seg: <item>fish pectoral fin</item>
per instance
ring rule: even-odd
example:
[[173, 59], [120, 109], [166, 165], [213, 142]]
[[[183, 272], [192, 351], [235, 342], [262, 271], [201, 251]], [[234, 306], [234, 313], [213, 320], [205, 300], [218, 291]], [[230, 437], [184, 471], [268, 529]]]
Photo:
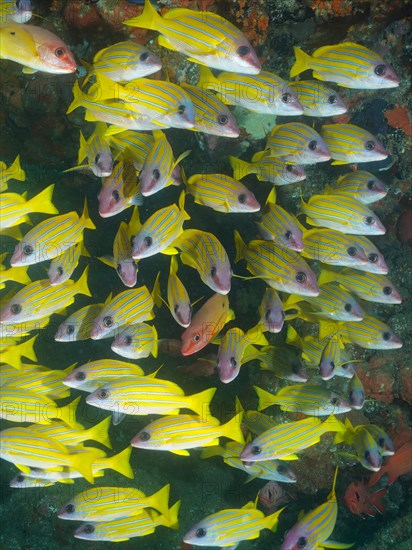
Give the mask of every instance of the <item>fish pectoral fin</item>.
[[189, 451], [185, 450], [171, 450], [172, 453], [175, 454], [183, 456], [190, 456], [190, 455]]
[[126, 414], [115, 411], [113, 411], [112, 416], [112, 421], [113, 425], [117, 425], [125, 418]]
[[177, 255], [179, 252], [176, 248], [172, 247], [167, 247], [161, 251], [162, 254], [169, 255]]
[[294, 453], [292, 453], [286, 456], [282, 456], [282, 459], [280, 460], [299, 460], [299, 456]]
[[333, 165], [345, 165], [350, 163], [349, 161], [335, 160], [330, 164]]
[[326, 548], [337, 549], [346, 549], [351, 547], [356, 543], [342, 543], [335, 541], [329, 540], [325, 540], [327, 541], [322, 542], [322, 546]]
[[33, 74], [38, 72], [38, 70], [37, 69], [33, 69], [29, 67], [23, 67], [22, 72], [24, 74]]

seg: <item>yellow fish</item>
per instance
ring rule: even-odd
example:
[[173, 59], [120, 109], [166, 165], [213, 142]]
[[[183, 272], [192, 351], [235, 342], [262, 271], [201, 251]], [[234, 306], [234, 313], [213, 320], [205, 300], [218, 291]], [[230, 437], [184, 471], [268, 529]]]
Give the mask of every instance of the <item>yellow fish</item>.
[[137, 359], [144, 358], [152, 354], [153, 357], [157, 357], [158, 349], [158, 335], [155, 327], [144, 323], [137, 323], [125, 328], [115, 338], [111, 345], [111, 349], [116, 353], [124, 357], [131, 359]]
[[143, 12], [139, 16], [123, 21], [123, 24], [155, 30], [162, 33], [158, 40], [160, 46], [186, 54], [190, 61], [222, 70], [236, 71], [248, 74], [258, 74], [261, 69], [261, 65], [255, 52], [250, 44], [241, 31], [225, 19], [215, 13], [203, 11], [196, 11], [183, 8], [177, 8], [169, 11], [162, 17], [157, 13], [149, 0], [145, 0]]
[[5, 191], [8, 187], [7, 182], [11, 179], [19, 181], [25, 181], [26, 177], [25, 171], [21, 168], [20, 163], [20, 157], [18, 154], [17, 156], [11, 165], [8, 168], [3, 161], [0, 161], [0, 192]]
[[29, 221], [28, 214], [35, 213], [58, 214], [58, 209], [52, 204], [52, 197], [54, 189], [54, 183], [35, 196], [26, 201], [25, 194], [21, 195], [17, 193], [0, 193], [0, 200], [1, 217], [0, 228], [2, 230]]
[[364, 46], [351, 42], [344, 42], [336, 45], [319, 47], [311, 56], [294, 46], [296, 61], [290, 72], [291, 77], [295, 76], [308, 69], [312, 69], [314, 77], [320, 80], [335, 82], [341, 86], [358, 89], [377, 89], [397, 87], [400, 81], [393, 68], [389, 65], [378, 55]]

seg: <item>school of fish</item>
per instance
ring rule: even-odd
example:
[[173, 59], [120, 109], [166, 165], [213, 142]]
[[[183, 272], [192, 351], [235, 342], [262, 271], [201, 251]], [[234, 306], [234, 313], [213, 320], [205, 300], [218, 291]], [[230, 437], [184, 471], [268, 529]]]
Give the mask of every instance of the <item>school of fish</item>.
[[[85, 478], [91, 485], [60, 506], [58, 518], [83, 522], [73, 533], [77, 539], [118, 542], [152, 534], [159, 525], [178, 530], [180, 500], [169, 505], [169, 483], [148, 496], [134, 486], [92, 486], [109, 468], [132, 480], [134, 476], [129, 460], [134, 448], [174, 453], [184, 460], [199, 448], [203, 459], [220, 456], [225, 464], [273, 484], [297, 482], [291, 462], [331, 432], [336, 445], [344, 445], [342, 455], [377, 474], [396, 449], [384, 429], [374, 424], [353, 425], [344, 414], [364, 407], [366, 396], [349, 345], [380, 350], [400, 348], [403, 342], [390, 326], [368, 314], [368, 303], [401, 304], [401, 296], [389, 278], [384, 256], [368, 238], [386, 233], [383, 223], [369, 206], [387, 195], [386, 185], [373, 174], [357, 168], [360, 163], [383, 160], [389, 152], [369, 131], [353, 124], [331, 123], [322, 119], [347, 112], [347, 107], [333, 85], [368, 91], [399, 86], [399, 79], [392, 67], [364, 45], [348, 42], [320, 47], [311, 56], [297, 47], [290, 78], [311, 69], [312, 79], [287, 81], [263, 68], [255, 50], [238, 28], [215, 13], [176, 8], [159, 15], [149, 0], [145, 0], [142, 12], [123, 24], [157, 31], [159, 46], [182, 54], [199, 67], [198, 85], [174, 82], [152, 75], [162, 70], [162, 60], [149, 49], [129, 40], [106, 46], [84, 65], [85, 76], [73, 79], [73, 97], [66, 114], [82, 107], [86, 123], [79, 136], [78, 165], [65, 171], [90, 172], [102, 182], [96, 202], [100, 218], [114, 217], [128, 209], [130, 216], [120, 219], [111, 254], [91, 264], [87, 236], [97, 228], [85, 199], [83, 211], [59, 212], [53, 201], [55, 183], [33, 195], [19, 156], [10, 163], [0, 162], [1, 235], [15, 241], [12, 250], [1, 255], [1, 402], [0, 457], [16, 466], [16, 475], [9, 486], [26, 490]], [[214, 386], [193, 394], [162, 376], [160, 365], [149, 369], [167, 343], [155, 313], [164, 304], [181, 338], [176, 354], [184, 358], [208, 348], [215, 353], [198, 357], [225, 385], [234, 381], [244, 364], [254, 360], [282, 382], [276, 393], [255, 385], [250, 397], [258, 400], [255, 410], [236, 402], [231, 418], [213, 417]], [[241, 132], [230, 106], [239, 106], [256, 113], [293, 117], [291, 122], [276, 125], [267, 137], [265, 148], [248, 160], [230, 157], [233, 174], [184, 173], [183, 160], [197, 155], [192, 149], [176, 157], [166, 129], [172, 128], [236, 139]], [[41, 71], [55, 75], [75, 73], [79, 66], [68, 46], [40, 24], [27, 24], [32, 15], [31, 2], [0, 2], [0, 58], [21, 64], [25, 74]], [[234, 548], [240, 541], [257, 539], [263, 529], [276, 530], [282, 507], [266, 515], [258, 507], [259, 496], [242, 507], [213, 511], [181, 536], [185, 544]], [[57, 370], [37, 363], [36, 340], [55, 312], [65, 315], [54, 334], [55, 342], [110, 340], [111, 350], [123, 359], [98, 357]], [[327, 502], [307, 512], [285, 533], [281, 550], [352, 547], [330, 539], [337, 519], [336, 470]], [[357, 165], [318, 194], [308, 196], [303, 183], [295, 214], [277, 204], [276, 187], [305, 182], [305, 165], [330, 162], [334, 165]], [[236, 303], [231, 301], [232, 276], [263, 279], [267, 289], [255, 307], [257, 323], [237, 315]], [[216, 234], [219, 224], [201, 230], [187, 210], [233, 214], [240, 221], [232, 237], [234, 254], [224, 248]], [[145, 416], [148, 420], [124, 449], [113, 450], [109, 434], [126, 416]], [[115, 269], [120, 279], [116, 288], [107, 288], [104, 303], [95, 303], [88, 271]], [[170, 267], [148, 285], [139, 282], [139, 262], [156, 263], [157, 254], [170, 255]], [[142, 205], [151, 196], [170, 186], [180, 186], [175, 202], [148, 215]], [[103, 420], [86, 428], [77, 412], [79, 403], [108, 412]], [[251, 189], [239, 180], [252, 175], [269, 187], [265, 205], [259, 203]], [[246, 240], [241, 224], [243, 214], [255, 216], [258, 237]], [[47, 277], [32, 280], [30, 265], [46, 265]], [[262, 411], [277, 405], [284, 414], [281, 424]], [[300, 336], [293, 319], [312, 325], [311, 335]], [[201, 292], [190, 297], [184, 281], [191, 277]], [[270, 334], [284, 333], [284, 345], [272, 346]], [[340, 376], [340, 392], [332, 391], [326, 382]], [[84, 307], [73, 305], [80, 294], [89, 299]], [[239, 261], [251, 275], [233, 273]], [[301, 115], [313, 118], [314, 124], [301, 122]], [[358, 513], [349, 493], [345, 501]], [[44, 217], [33, 225], [32, 214]]]

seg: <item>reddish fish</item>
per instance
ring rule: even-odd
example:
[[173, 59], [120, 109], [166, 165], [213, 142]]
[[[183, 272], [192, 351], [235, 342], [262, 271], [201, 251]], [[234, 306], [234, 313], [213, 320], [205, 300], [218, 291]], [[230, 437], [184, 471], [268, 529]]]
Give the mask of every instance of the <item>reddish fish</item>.
[[59, 74], [72, 73], [76, 71], [77, 65], [72, 53], [64, 42], [51, 32], [41, 27], [27, 24], [23, 25], [16, 23], [10, 23], [0, 27], [0, 58], [14, 61], [24, 66], [24, 72], [31, 72], [40, 71], [55, 74]]
[[187, 329], [182, 334], [182, 342], [181, 353], [185, 356], [190, 355], [199, 351], [205, 347], [209, 343], [213, 337], [217, 335], [226, 323], [233, 318], [233, 312], [229, 308], [229, 301], [226, 295], [216, 294], [204, 303], [196, 313], [192, 319], [191, 323]]
[[271, 512], [273, 512], [277, 510], [292, 500], [296, 500], [296, 495], [291, 491], [279, 483], [275, 481], [270, 481], [259, 490], [258, 494], [259, 502]]
[[388, 474], [387, 484], [389, 485], [393, 484], [400, 476], [407, 474], [412, 474], [412, 439], [404, 443], [401, 447], [396, 450], [395, 454], [390, 457], [380, 470], [372, 475], [369, 481], [369, 488], [375, 485], [383, 475]]
[[375, 492], [371, 493], [368, 484], [364, 481], [353, 481], [347, 488], [344, 497], [345, 504], [351, 513], [363, 517], [366, 515], [374, 517], [378, 511], [382, 515], [385, 511], [383, 501], [387, 491], [386, 487]]

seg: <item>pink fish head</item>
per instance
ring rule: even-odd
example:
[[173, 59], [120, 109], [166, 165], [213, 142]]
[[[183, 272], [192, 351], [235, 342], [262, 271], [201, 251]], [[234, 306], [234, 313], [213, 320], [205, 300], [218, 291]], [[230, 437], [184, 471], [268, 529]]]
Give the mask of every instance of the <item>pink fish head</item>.
[[180, 326], [186, 328], [190, 326], [192, 315], [192, 307], [189, 303], [181, 302], [183, 303], [175, 304], [173, 309], [172, 314], [174, 318]]
[[310, 540], [311, 536], [311, 526], [301, 520], [290, 529], [285, 535], [284, 542], [280, 545], [280, 550], [303, 550], [315, 548], [314, 544], [316, 540], [312, 541]]
[[99, 153], [98, 153], [92, 161], [92, 170], [95, 176], [100, 177], [108, 177], [111, 175], [113, 168], [113, 159], [112, 155], [110, 151], [103, 150]]
[[124, 285], [130, 288], [135, 286], [137, 281], [137, 275], [138, 269], [137, 262], [131, 259], [125, 260], [119, 262], [116, 267], [116, 271], [118, 274]]
[[219, 376], [220, 381], [224, 383], [229, 383], [235, 379], [238, 375], [240, 370], [241, 364], [240, 358], [235, 355], [229, 351], [221, 354], [218, 353], [217, 361], [216, 365]]
[[62, 40], [52, 33], [43, 28], [30, 25], [26, 25], [25, 27], [33, 37], [36, 44], [37, 53], [44, 67], [44, 71], [56, 74], [74, 73], [77, 69], [77, 64], [72, 53], [67, 46]]

